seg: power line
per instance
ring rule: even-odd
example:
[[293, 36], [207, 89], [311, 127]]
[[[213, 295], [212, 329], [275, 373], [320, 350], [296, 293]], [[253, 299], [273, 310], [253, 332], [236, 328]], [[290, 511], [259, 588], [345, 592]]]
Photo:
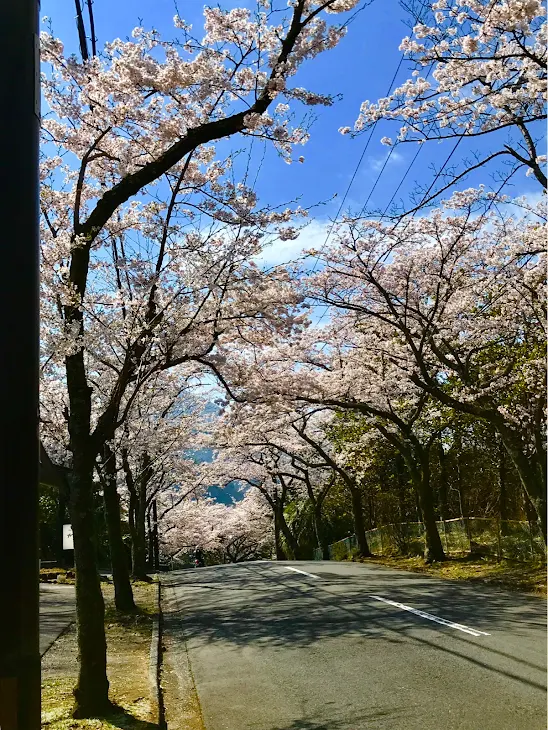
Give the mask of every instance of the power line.
[[[319, 261], [319, 255], [323, 249], [327, 246], [332, 233], [342, 211], [348, 195], [356, 177], [378, 123], [377, 119], [373, 125], [364, 147], [356, 165], [337, 212], [328, 232], [325, 240], [319, 250], [311, 272], [314, 272]], [[390, 82], [386, 96], [390, 94], [391, 90], [406, 55], [402, 54], [396, 69]]]
[[[411, 215], [411, 221], [415, 215], [427, 199], [435, 184], [442, 174], [444, 169], [451, 159], [463, 138], [459, 137], [453, 148], [437, 173], [422, 199], [420, 203], [416, 206]], [[391, 230], [390, 233], [394, 232], [401, 222], [408, 214], [404, 214], [398, 218], [396, 223]], [[320, 323], [331, 306], [332, 305], [326, 304], [323, 312], [316, 323], [316, 325]], [[405, 174], [406, 176], [412, 164], [417, 157], [421, 149], [419, 148]], [[327, 343], [324, 343], [320, 351], [323, 351]], [[403, 181], [403, 177], [398, 188], [399, 189]], [[409, 225], [410, 221], [406, 224]]]
[[[427, 200], [429, 195], [438, 179], [442, 174], [445, 168], [451, 159], [456, 150], [461, 142], [463, 138], [461, 135], [458, 139], [450, 153], [435, 176], [431, 184], [418, 205], [414, 209], [411, 215], [414, 217], [416, 213], [424, 204]], [[398, 225], [401, 220], [410, 214], [408, 213], [399, 217], [396, 225]]]
[[[461, 135], [434, 178], [420, 202], [413, 210], [411, 214], [411, 221], [421, 208], [458, 147], [463, 138]], [[378, 121], [377, 119], [373, 126], [365, 147], [359, 160], [338, 212], [336, 218], [329, 231], [326, 240], [318, 252], [312, 272], [316, 269], [320, 253], [327, 243], [354, 179], [360, 166]], [[384, 218], [389, 208], [416, 160], [422, 150], [423, 144], [420, 144], [391, 198], [385, 208], [379, 220]], [[359, 217], [361, 218], [370, 199], [384, 171], [397, 144], [390, 148], [391, 149], [360, 212]], [[404, 58], [403, 53], [386, 95], [389, 96], [391, 89]], [[392, 234], [402, 221], [410, 213], [405, 213], [399, 216], [391, 232]], [[331, 305], [327, 304], [323, 312], [315, 324], [318, 325], [325, 316]], [[497, 0], [491, 0], [486, 20], [488, 19]], [[435, 65], [433, 60], [424, 79], [427, 79]], [[319, 350], [324, 351], [327, 342]], [[486, 210], [491, 209], [494, 199]]]
[[412, 159], [400, 181], [397, 187], [385, 208], [381, 216], [381, 219], [385, 217], [388, 210], [394, 199], [401, 187], [407, 176], [414, 164], [418, 156], [423, 148], [423, 144], [419, 144], [417, 151]]
[[[359, 218], [363, 216], [369, 201], [395, 149], [398, 144], [396, 140], [396, 144], [392, 146], [388, 155], [371, 189], [367, 198], [360, 211]], [[387, 210], [401, 186], [411, 168], [419, 155], [422, 148], [422, 143], [418, 149], [396, 189], [380, 219], [384, 218]], [[434, 67], [434, 62], [432, 62], [424, 79], [427, 80]]]

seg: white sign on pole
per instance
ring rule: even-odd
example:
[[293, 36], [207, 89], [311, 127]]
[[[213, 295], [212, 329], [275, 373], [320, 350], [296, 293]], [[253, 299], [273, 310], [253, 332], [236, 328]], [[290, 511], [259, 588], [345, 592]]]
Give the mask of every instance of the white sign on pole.
[[63, 550], [74, 550], [74, 546], [73, 537], [72, 527], [69, 523], [63, 526]]

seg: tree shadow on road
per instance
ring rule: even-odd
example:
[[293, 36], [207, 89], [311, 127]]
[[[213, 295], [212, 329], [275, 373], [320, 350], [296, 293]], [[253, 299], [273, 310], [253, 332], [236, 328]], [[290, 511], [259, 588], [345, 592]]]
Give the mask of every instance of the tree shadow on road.
[[[377, 602], [372, 596], [377, 594], [489, 633], [511, 631], [513, 636], [531, 637], [546, 625], [545, 603], [541, 599], [506, 593], [492, 588], [441, 582], [409, 573], [401, 574], [391, 583], [386, 571], [364, 573], [363, 577], [354, 575], [349, 580], [337, 573], [320, 573], [320, 580], [292, 577], [262, 566], [252, 564], [233, 571], [209, 569], [198, 575], [186, 575], [169, 582], [177, 591], [179, 604], [167, 603], [165, 609], [168, 630], [181, 626], [190, 648], [214, 642], [237, 648], [253, 645], [280, 648], [310, 647], [329, 638], [354, 637], [356, 641], [379, 639], [393, 645], [411, 642], [438, 649], [450, 656], [539, 690], [546, 688], [546, 664], [543, 656], [538, 662], [525, 660], [490, 644], [488, 637], [476, 638], [432, 623], [398, 608]], [[447, 647], [447, 634], [458, 642], [458, 649], [453, 642]], [[408, 593], [419, 586], [420, 593]], [[432, 635], [433, 627], [440, 633]]]
[[353, 715], [351, 719], [346, 718], [340, 719], [331, 719], [327, 720], [321, 717], [319, 713], [310, 714], [298, 719], [291, 721], [290, 724], [281, 724], [277, 723], [271, 730], [348, 730], [349, 726], [354, 730], [361, 728], [372, 728], [378, 722], [394, 721], [405, 716], [406, 712], [406, 707], [390, 710], [372, 711]]

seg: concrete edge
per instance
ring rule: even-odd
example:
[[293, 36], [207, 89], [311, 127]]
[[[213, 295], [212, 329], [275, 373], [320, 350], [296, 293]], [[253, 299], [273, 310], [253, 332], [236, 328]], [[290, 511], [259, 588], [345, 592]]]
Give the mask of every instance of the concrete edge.
[[62, 636], [68, 632], [71, 627], [75, 624], [75, 619], [68, 624], [62, 628], [52, 641], [51, 641], [40, 655], [41, 660], [46, 654]]
[[163, 598], [169, 606], [164, 625], [164, 633], [166, 656], [161, 670], [167, 672], [161, 676], [165, 682], [162, 688], [166, 719], [164, 730], [168, 728], [168, 721], [172, 721], [178, 726], [195, 730], [206, 730], [203, 713], [194, 675], [192, 669], [186, 636], [182, 630], [176, 639], [170, 632], [170, 622], [175, 621], [180, 630], [180, 619], [178, 614], [183, 610], [173, 587], [168, 582], [164, 587]]
[[160, 680], [162, 657], [162, 619], [161, 596], [161, 584], [159, 579], [156, 584], [156, 610], [153, 618], [151, 642], [149, 661], [149, 681], [153, 720], [161, 730], [166, 728], [162, 693], [161, 689]]

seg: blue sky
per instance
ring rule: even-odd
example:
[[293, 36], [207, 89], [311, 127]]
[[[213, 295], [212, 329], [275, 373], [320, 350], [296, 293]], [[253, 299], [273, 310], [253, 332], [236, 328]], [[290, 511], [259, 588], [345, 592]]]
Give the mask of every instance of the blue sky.
[[[305, 64], [295, 79], [295, 85], [326, 94], [341, 94], [343, 99], [330, 108], [320, 108], [308, 144], [296, 149], [296, 156], [303, 154], [306, 162], [286, 165], [272, 149], [268, 151], [258, 179], [256, 189], [262, 203], [278, 204], [297, 198], [302, 206], [330, 201], [316, 209], [315, 220], [298, 242], [281, 243], [264, 258], [271, 263], [291, 257], [303, 246], [321, 246], [331, 219], [335, 216], [364, 147], [367, 135], [353, 139], [339, 134], [338, 127], [353, 126], [363, 99], [375, 100], [385, 95], [401, 55], [398, 49], [401, 38], [410, 32], [404, 22], [407, 18], [397, 0], [375, 0], [352, 24], [346, 37], [336, 48]], [[117, 37], [127, 38], [135, 26], [155, 27], [166, 37], [174, 37], [172, 18], [176, 11], [174, 0], [94, 0], [96, 30], [99, 46]], [[377, 127], [346, 201], [345, 208], [360, 209], [368, 197], [388, 151], [379, 141], [384, 135], [396, 137], [396, 126], [381, 122]], [[384, 209], [416, 151], [415, 145], [400, 145], [387, 166], [369, 202], [368, 209]], [[425, 146], [397, 196], [408, 203], [408, 195], [417, 181], [427, 187], [433, 178], [432, 163], [439, 166], [448, 155], [454, 142], [432, 143]], [[74, 3], [70, 0], [43, 0], [41, 14], [51, 18], [54, 33], [64, 41], [67, 50], [77, 52], [77, 37], [74, 16]], [[179, 4], [180, 15], [194, 26], [194, 33], [200, 36], [203, 1], [188, 0]], [[460, 145], [464, 155], [469, 150], [487, 151], [493, 148], [494, 139]], [[523, 176], [517, 181], [514, 194], [523, 194], [537, 187]], [[245, 6], [246, 0], [221, 0], [222, 7]], [[408, 77], [410, 67], [404, 63], [397, 78], [397, 83]], [[480, 181], [491, 182], [484, 172], [483, 177], [469, 178], [464, 187]], [[241, 147], [241, 141], [231, 141], [232, 148]]]

